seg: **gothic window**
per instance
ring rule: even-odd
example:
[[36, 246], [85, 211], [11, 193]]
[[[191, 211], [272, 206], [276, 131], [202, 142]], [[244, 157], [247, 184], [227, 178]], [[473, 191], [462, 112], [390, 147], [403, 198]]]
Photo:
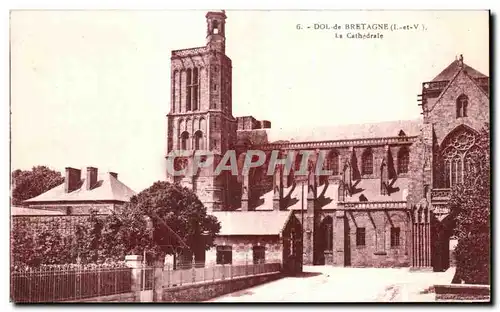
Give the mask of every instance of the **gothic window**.
[[324, 250], [328, 251], [332, 251], [333, 249], [333, 220], [332, 218], [328, 216], [323, 221], [323, 230], [324, 238], [323, 236], [324, 242]]
[[457, 118], [462, 117], [467, 117], [467, 113], [468, 99], [466, 95], [463, 94], [459, 96], [456, 101], [456, 116]]
[[356, 246], [364, 246], [366, 245], [365, 240], [366, 233], [364, 227], [360, 227], [356, 228]]
[[191, 69], [187, 69], [186, 74], [186, 111], [191, 111], [191, 95], [192, 95], [191, 91], [192, 75], [192, 71]]
[[390, 234], [391, 236], [391, 247], [396, 247], [400, 246], [400, 228], [398, 227], [392, 227], [391, 230]]
[[199, 98], [199, 69], [195, 67], [194, 69], [187, 69], [186, 74], [186, 111], [194, 111], [198, 110]]
[[191, 95], [192, 101], [192, 110], [194, 111], [198, 110], [198, 90], [199, 86], [198, 84], [199, 78], [198, 80], [199, 73], [198, 68], [194, 68], [193, 71], [193, 73], [191, 85], [192, 97]]
[[448, 188], [455, 186], [457, 184], [463, 183], [467, 172], [472, 173], [477, 172], [478, 168], [476, 166], [477, 160], [476, 160], [480, 153], [480, 149], [476, 144], [476, 136], [471, 130], [461, 127], [460, 129], [456, 130], [443, 142], [442, 155], [444, 167], [443, 170], [443, 187]]
[[370, 148], [369, 148], [365, 150], [362, 155], [362, 174], [365, 175], [369, 174], [373, 174], [373, 156], [372, 152]]
[[295, 151], [295, 166], [294, 170], [296, 171], [300, 171], [301, 163], [303, 158], [303, 154], [300, 154], [300, 151]]
[[398, 153], [398, 172], [399, 174], [408, 172], [409, 162], [409, 152], [407, 148], [405, 147], [401, 147]]
[[339, 173], [339, 157], [338, 153], [334, 150], [332, 150], [328, 155], [328, 157], [326, 163], [327, 167], [326, 170], [332, 171], [333, 176], [334, 175], [338, 175]]
[[219, 26], [217, 21], [215, 19], [212, 23], [213, 29], [213, 34], [218, 34], [219, 32], [219, 28], [218, 28]]
[[195, 132], [194, 137], [194, 149], [197, 150], [202, 150], [203, 148], [203, 135], [201, 131], [199, 130]]
[[189, 135], [187, 131], [184, 131], [181, 135], [181, 150], [187, 150], [188, 148], [188, 143]]

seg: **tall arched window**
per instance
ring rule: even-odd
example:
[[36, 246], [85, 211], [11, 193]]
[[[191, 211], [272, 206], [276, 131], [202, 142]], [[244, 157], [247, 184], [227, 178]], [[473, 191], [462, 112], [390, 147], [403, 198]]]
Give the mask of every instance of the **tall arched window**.
[[408, 172], [409, 162], [409, 152], [407, 148], [402, 146], [398, 152], [398, 172], [399, 174], [406, 173]]
[[188, 149], [188, 145], [189, 135], [187, 131], [185, 131], [181, 134], [180, 141], [181, 139], [181, 143], [180, 145], [182, 150], [186, 150]]
[[327, 251], [332, 251], [333, 249], [333, 221], [332, 217], [328, 216], [321, 222], [322, 239], [324, 244], [324, 250]]
[[194, 111], [198, 110], [198, 72], [199, 74], [198, 68], [194, 68], [193, 70], [193, 74], [191, 84], [191, 88], [192, 96], [191, 94], [192, 102], [192, 110]]
[[203, 135], [201, 131], [199, 130], [195, 132], [194, 137], [194, 149], [197, 150], [202, 150], [203, 148]]
[[464, 94], [463, 94], [459, 96], [456, 101], [456, 116], [457, 118], [462, 117], [467, 117], [467, 111], [468, 101], [468, 97]]
[[364, 175], [369, 174], [373, 174], [373, 157], [372, 150], [369, 148], [368, 148], [363, 152], [362, 157], [362, 174]]
[[191, 96], [192, 96], [191, 90], [192, 78], [192, 71], [191, 69], [187, 69], [186, 74], [186, 111], [191, 111], [191, 104], [192, 100]]
[[455, 130], [443, 141], [442, 148], [442, 157], [444, 166], [443, 171], [443, 187], [448, 188], [452, 187], [457, 184], [463, 183], [466, 173], [470, 170], [476, 170], [475, 164], [480, 150], [476, 143], [476, 134], [471, 130], [462, 126]]
[[328, 153], [328, 154], [326, 162], [326, 170], [332, 171], [333, 176], [334, 175], [338, 175], [339, 173], [339, 157], [338, 153], [334, 150], [333, 150]]

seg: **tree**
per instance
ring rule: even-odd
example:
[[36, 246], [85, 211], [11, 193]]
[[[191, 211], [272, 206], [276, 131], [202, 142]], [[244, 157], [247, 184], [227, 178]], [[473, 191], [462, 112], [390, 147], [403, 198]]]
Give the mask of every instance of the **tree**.
[[45, 166], [36, 166], [29, 170], [24, 171], [19, 169], [12, 172], [12, 181], [13, 185], [12, 194], [12, 205], [16, 206], [21, 205], [23, 201], [32, 198], [41, 194], [64, 182], [64, 178], [61, 173], [53, 170]]
[[473, 160], [474, 165], [466, 169], [466, 178], [464, 184], [458, 185], [452, 189], [450, 204], [451, 213], [455, 216], [456, 220], [455, 234], [459, 240], [455, 250], [457, 263], [456, 277], [454, 278], [454, 282], [460, 282], [462, 279], [465, 283], [480, 284], [490, 284], [490, 210], [491, 206], [490, 193], [490, 160], [489, 127], [487, 127], [481, 131], [476, 143], [480, 152], [474, 155]]
[[213, 246], [215, 237], [220, 230], [220, 224], [214, 216], [208, 215], [206, 209], [195, 193], [188, 189], [179, 185], [159, 181], [131, 198], [131, 203], [109, 216], [104, 222], [105, 226], [103, 233], [103, 246], [106, 254], [111, 257], [121, 257], [125, 254], [146, 252], [154, 258], [160, 258], [167, 253], [176, 256], [182, 254], [191, 257], [192, 253], [203, 252]]

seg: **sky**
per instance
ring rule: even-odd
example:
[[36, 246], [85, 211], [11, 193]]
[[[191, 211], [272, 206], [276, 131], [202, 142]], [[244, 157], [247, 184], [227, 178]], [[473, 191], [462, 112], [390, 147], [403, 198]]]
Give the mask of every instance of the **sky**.
[[[11, 13], [11, 169], [28, 169], [36, 165], [45, 165], [62, 172], [65, 167], [95, 166], [101, 171], [117, 171], [120, 180], [136, 191], [140, 191], [156, 181], [165, 179], [166, 118], [170, 105], [170, 55], [173, 50], [205, 45], [206, 28], [205, 11], [15, 11]], [[226, 11], [226, 53], [233, 61], [233, 116], [253, 115], [258, 119], [270, 120], [274, 129], [312, 131], [317, 126], [411, 119], [421, 116], [417, 100], [423, 82], [430, 80], [462, 53], [465, 63], [489, 76], [488, 11]], [[297, 24], [314, 26], [315, 23], [335, 24], [384, 23], [403, 25], [421, 24], [418, 31], [381, 32], [385, 38], [360, 40], [343, 38], [335, 39], [334, 30], [297, 29]]]

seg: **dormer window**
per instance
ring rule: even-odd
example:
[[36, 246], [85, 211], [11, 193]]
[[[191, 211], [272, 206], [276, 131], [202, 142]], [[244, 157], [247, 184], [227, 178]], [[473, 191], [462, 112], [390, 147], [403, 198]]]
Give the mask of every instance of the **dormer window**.
[[467, 111], [468, 101], [468, 97], [465, 95], [463, 94], [459, 96], [456, 101], [456, 117], [458, 118], [463, 117], [467, 117]]

